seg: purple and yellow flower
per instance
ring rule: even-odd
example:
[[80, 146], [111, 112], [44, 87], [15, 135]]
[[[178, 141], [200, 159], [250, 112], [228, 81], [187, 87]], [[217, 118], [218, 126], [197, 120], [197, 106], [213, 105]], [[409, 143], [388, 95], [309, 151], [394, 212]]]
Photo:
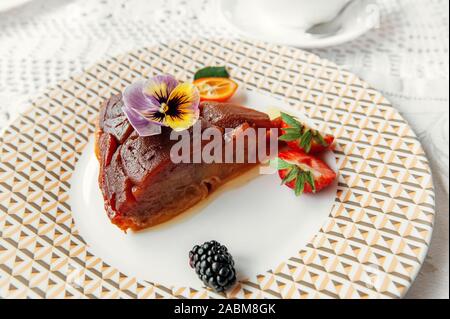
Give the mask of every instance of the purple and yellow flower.
[[123, 95], [124, 103], [123, 110], [131, 124], [140, 136], [150, 136], [160, 134], [163, 126], [171, 128], [176, 131], [183, 131], [193, 126], [199, 117], [199, 112], [200, 96], [196, 87], [190, 83], [179, 83], [172, 75], [161, 75], [153, 78], [148, 81], [141, 81], [133, 84], [126, 88]]

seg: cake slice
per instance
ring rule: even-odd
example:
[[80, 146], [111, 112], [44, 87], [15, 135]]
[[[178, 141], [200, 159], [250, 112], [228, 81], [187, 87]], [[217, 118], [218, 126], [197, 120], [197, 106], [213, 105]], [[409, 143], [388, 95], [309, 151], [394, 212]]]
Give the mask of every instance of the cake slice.
[[[257, 164], [248, 162], [246, 155], [243, 163], [201, 163], [177, 164], [173, 163], [170, 157], [170, 150], [177, 141], [170, 141], [170, 128], [163, 128], [162, 134], [148, 137], [141, 137], [133, 129], [122, 110], [123, 103], [121, 95], [112, 97], [102, 105], [96, 135], [96, 154], [100, 164], [99, 184], [103, 194], [107, 213], [112, 222], [121, 229], [137, 231], [163, 223], [182, 213], [202, 200], [221, 185]], [[202, 131], [208, 128], [218, 128], [222, 133], [225, 144], [225, 129], [245, 130], [250, 127], [268, 130], [274, 126], [268, 115], [248, 108], [232, 104], [208, 102], [200, 104], [200, 117], [198, 121]], [[188, 132], [193, 135], [193, 127]], [[202, 142], [202, 148], [208, 143]]]

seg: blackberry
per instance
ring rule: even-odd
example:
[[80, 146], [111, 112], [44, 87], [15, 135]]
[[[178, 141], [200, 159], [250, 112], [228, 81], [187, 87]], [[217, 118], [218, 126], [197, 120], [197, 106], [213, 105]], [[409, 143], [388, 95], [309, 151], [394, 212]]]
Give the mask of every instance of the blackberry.
[[217, 292], [223, 292], [232, 287], [236, 281], [236, 273], [233, 259], [226, 247], [215, 241], [211, 241], [203, 244], [204, 245], [194, 247], [189, 254], [189, 261], [191, 268], [195, 269], [196, 273], [206, 286]]

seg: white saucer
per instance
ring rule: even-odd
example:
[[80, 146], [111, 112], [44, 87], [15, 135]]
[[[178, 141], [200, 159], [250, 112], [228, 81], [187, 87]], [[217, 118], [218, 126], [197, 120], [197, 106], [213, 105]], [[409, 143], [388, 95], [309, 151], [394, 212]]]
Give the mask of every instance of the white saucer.
[[20, 6], [25, 4], [31, 1], [32, 0], [1, 0], [0, 3], [0, 12], [1, 12], [13, 9]]
[[307, 33], [302, 29], [289, 28], [281, 26], [271, 25], [267, 20], [257, 16], [249, 14], [252, 10], [249, 2], [236, 0], [217, 0], [215, 6], [215, 10], [221, 14], [223, 22], [236, 32], [246, 37], [279, 44], [288, 45], [304, 48], [320, 48], [337, 45], [353, 40], [357, 38], [375, 27], [379, 20], [379, 11], [374, 0], [361, 0], [352, 5], [348, 9], [343, 18], [342, 26], [338, 32], [325, 36], [315, 36]]

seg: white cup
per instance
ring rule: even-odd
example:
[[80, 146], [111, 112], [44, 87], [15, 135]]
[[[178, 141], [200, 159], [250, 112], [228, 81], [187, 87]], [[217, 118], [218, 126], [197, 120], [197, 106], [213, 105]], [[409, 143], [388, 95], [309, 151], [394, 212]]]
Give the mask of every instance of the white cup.
[[250, 1], [254, 14], [258, 14], [270, 24], [278, 26], [293, 28], [306, 29], [314, 25], [332, 20], [339, 12], [350, 0], [243, 0], [246, 1]]

